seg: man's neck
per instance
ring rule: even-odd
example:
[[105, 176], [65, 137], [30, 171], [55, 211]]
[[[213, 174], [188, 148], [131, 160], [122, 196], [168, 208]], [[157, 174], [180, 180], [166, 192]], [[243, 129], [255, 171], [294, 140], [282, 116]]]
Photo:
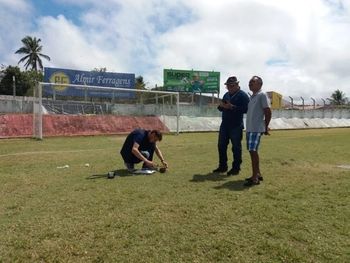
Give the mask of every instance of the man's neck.
[[254, 92], [253, 91], [253, 95], [259, 94], [258, 93], [262, 90], [260, 89], [258, 90]]
[[231, 93], [229, 91], [229, 93], [231, 96], [237, 94], [235, 93], [239, 92], [240, 89], [238, 89], [236, 90]]

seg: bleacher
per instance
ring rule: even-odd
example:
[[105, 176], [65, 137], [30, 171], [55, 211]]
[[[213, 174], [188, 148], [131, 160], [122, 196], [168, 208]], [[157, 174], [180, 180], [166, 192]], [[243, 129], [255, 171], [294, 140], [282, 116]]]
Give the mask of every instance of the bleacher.
[[42, 104], [43, 106], [49, 114], [71, 114], [75, 115], [98, 114], [104, 114], [109, 113], [108, 110], [108, 105], [105, 103], [87, 102], [71, 101], [61, 100], [57, 100], [43, 99]]

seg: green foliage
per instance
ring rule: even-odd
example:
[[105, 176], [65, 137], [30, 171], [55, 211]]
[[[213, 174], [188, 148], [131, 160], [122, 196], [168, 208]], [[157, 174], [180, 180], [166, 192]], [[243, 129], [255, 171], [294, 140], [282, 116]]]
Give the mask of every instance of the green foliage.
[[22, 72], [19, 67], [15, 66], [9, 66], [2, 71], [3, 75], [4, 75], [0, 82], [0, 94], [7, 95], [13, 95], [13, 76], [15, 76], [16, 92], [16, 96], [33, 96], [33, 89], [36, 83], [43, 80], [43, 73], [39, 72], [33, 70]]
[[139, 76], [135, 78], [135, 88], [138, 89], [145, 90], [145, 84], [142, 76]]
[[29, 87], [26, 92], [25, 95], [28, 96], [33, 96], [33, 91], [35, 86], [37, 82], [42, 82], [44, 78], [44, 76], [42, 72], [40, 71], [29, 70], [29, 71], [22, 72], [23, 75], [26, 83]]
[[[64, 138], [50, 138], [43, 141], [23, 140], [0, 140], [0, 256], [0, 262], [241, 262], [350, 262], [349, 241], [350, 219], [350, 171], [336, 167], [342, 164], [349, 164], [350, 156], [348, 147], [350, 143], [349, 129], [323, 129], [319, 130], [282, 131], [271, 132], [272, 136], [263, 136], [260, 151], [260, 162], [264, 180], [261, 185], [250, 188], [243, 187], [244, 178], [251, 175], [249, 155], [244, 149], [242, 170], [239, 176], [214, 175], [210, 171], [217, 166], [217, 133], [188, 133], [177, 136], [165, 135], [159, 146], [170, 166], [166, 173], [146, 176], [128, 176], [118, 152], [126, 136], [107, 136]], [[120, 176], [110, 180], [106, 178], [106, 173], [116, 168]], [[55, 168], [69, 163], [67, 170]]]
[[25, 69], [28, 69], [29, 66], [31, 70], [37, 71], [38, 69], [42, 70], [43, 68], [41, 57], [46, 59], [50, 61], [50, 57], [46, 55], [41, 53], [42, 49], [42, 46], [40, 45], [41, 39], [37, 39], [36, 37], [27, 36], [21, 40], [23, 45], [23, 46], [14, 53], [19, 54], [24, 54], [25, 56], [20, 59], [18, 63], [26, 62], [25, 63]]
[[95, 68], [91, 71], [94, 72], [104, 73], [107, 72], [107, 68], [105, 67], [101, 67], [103, 68]]
[[331, 100], [330, 100], [333, 105], [342, 105], [346, 104], [347, 100], [345, 93], [341, 91], [338, 89], [334, 91], [331, 96]]

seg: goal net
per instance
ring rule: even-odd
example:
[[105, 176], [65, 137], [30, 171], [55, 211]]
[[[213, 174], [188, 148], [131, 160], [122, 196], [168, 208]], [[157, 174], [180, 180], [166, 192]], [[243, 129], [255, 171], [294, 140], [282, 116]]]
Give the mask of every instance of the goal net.
[[179, 93], [157, 90], [146, 90], [95, 86], [49, 83], [39, 82], [34, 89], [33, 112], [33, 137], [39, 139], [45, 138], [44, 121], [43, 116], [52, 114], [73, 115], [106, 115], [129, 116], [170, 116], [176, 120], [176, 133], [179, 133]]

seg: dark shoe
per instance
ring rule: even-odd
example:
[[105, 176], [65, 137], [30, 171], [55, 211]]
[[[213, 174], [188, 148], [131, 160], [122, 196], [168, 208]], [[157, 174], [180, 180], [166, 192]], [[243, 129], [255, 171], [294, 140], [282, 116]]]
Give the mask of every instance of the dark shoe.
[[[262, 176], [258, 176], [259, 181], [263, 181], [264, 180]], [[248, 181], [252, 179], [252, 177], [248, 177], [250, 178], [245, 178], [246, 181]]]
[[213, 173], [224, 173], [229, 169], [226, 167], [218, 167], [217, 169], [213, 170]]
[[260, 183], [259, 179], [257, 180], [249, 179], [251, 180], [247, 180], [244, 184], [244, 186], [251, 187], [249, 186], [259, 185]]
[[236, 175], [238, 175], [240, 171], [241, 170], [237, 169], [232, 168], [229, 172], [228, 170], [227, 176]]
[[133, 163], [125, 163], [124, 162], [125, 166], [129, 172], [133, 172], [135, 170], [134, 165]]

